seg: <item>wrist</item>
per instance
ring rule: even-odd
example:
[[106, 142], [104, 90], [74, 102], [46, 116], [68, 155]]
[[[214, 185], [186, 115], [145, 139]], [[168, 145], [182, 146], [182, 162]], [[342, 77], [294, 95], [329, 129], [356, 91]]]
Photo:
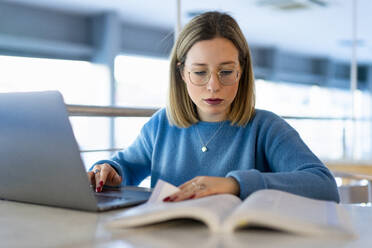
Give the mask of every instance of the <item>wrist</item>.
[[240, 186], [237, 180], [232, 177], [227, 177], [227, 178], [229, 181], [231, 192], [233, 194], [238, 196], [240, 193]]

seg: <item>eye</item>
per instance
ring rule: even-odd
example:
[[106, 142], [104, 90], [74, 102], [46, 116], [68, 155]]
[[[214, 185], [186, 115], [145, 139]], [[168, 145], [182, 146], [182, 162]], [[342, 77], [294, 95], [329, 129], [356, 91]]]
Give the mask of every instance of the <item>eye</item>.
[[207, 71], [203, 70], [199, 70], [201, 71], [193, 71], [192, 73], [197, 76], [203, 76], [207, 75]]
[[219, 72], [220, 76], [228, 76], [232, 74], [233, 72], [233, 70], [222, 70]]

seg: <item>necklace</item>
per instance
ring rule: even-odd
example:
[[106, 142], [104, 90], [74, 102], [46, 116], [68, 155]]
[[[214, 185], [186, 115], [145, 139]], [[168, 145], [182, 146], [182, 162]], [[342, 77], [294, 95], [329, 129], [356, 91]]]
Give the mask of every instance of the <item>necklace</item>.
[[223, 122], [211, 137], [204, 145], [204, 143], [199, 131], [196, 125], [195, 124], [195, 128], [197, 132], [199, 138], [202, 145], [201, 151], [204, 153], [204, 152], [208, 151], [208, 150], [207, 146], [210, 142], [218, 133], [222, 128], [224, 124], [224, 122]]

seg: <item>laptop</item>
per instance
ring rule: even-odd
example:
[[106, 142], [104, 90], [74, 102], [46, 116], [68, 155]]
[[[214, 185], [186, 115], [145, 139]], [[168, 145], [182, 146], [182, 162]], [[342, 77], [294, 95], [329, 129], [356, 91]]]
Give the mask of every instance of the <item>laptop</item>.
[[102, 211], [116, 208], [133, 206], [145, 202], [149, 197], [151, 193], [150, 189], [132, 186], [117, 188], [104, 188], [102, 193], [95, 193], [89, 182], [85, 168], [81, 159], [80, 152], [69, 121], [68, 114], [62, 95], [56, 91], [48, 91], [44, 92], [10, 93], [0, 93], [0, 199], [16, 201], [89, 211]]

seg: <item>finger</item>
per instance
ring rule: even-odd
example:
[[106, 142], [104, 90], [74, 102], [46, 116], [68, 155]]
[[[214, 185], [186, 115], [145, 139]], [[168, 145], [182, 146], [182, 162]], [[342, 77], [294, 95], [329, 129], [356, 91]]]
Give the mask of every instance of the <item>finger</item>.
[[182, 190], [188, 187], [192, 184], [192, 181], [188, 181], [178, 187], [181, 191]]
[[199, 190], [204, 190], [206, 186], [207, 185], [202, 182], [205, 180], [205, 177], [200, 177], [198, 176], [186, 182], [178, 187], [180, 191], [169, 196], [162, 200], [166, 202], [171, 201], [177, 202], [175, 201], [180, 201], [188, 199], [192, 199], [196, 197], [198, 193]]
[[201, 180], [192, 180], [180, 186], [180, 189], [185, 192], [197, 192], [197, 191], [205, 188], [205, 184], [201, 182], [199, 181]]
[[116, 171], [113, 171], [111, 174], [110, 180], [110, 184], [108, 185], [112, 186], [116, 186], [121, 184], [122, 182], [122, 177], [120, 176], [119, 175]]
[[194, 178], [186, 182], [179, 186], [180, 189], [182, 190], [191, 186], [192, 185], [193, 185], [198, 182], [199, 179], [198, 178]]
[[164, 201], [176, 202], [194, 198], [196, 194], [196, 188], [194, 187], [190, 184], [187, 184], [189, 185], [183, 187], [183, 189], [176, 193], [175, 193], [164, 199]]
[[180, 193], [170, 198], [169, 201], [173, 202], [177, 202], [186, 200], [195, 198], [196, 194], [196, 192], [190, 191], [189, 189], [189, 191], [182, 193]]
[[101, 192], [103, 185], [101, 187], [100, 184], [101, 179], [100, 181], [100, 179], [102, 171], [102, 165], [98, 165], [94, 167], [93, 171], [95, 175], [95, 188], [96, 192]]
[[197, 183], [194, 181], [183, 188], [185, 189], [181, 191], [170, 197], [167, 201], [177, 202], [180, 201], [191, 199], [201, 198], [202, 197], [215, 194], [216, 193], [212, 191], [210, 187], [209, 187], [204, 183]]
[[194, 199], [201, 198], [207, 196], [216, 194], [216, 193], [208, 188], [206, 188], [198, 190], [193, 198]]
[[99, 181], [97, 182], [96, 183], [97, 188], [99, 188], [99, 191], [97, 192], [101, 192], [104, 185], [106, 184], [107, 178], [112, 169], [111, 166], [107, 164], [103, 164], [101, 167], [101, 169], [99, 175]]

